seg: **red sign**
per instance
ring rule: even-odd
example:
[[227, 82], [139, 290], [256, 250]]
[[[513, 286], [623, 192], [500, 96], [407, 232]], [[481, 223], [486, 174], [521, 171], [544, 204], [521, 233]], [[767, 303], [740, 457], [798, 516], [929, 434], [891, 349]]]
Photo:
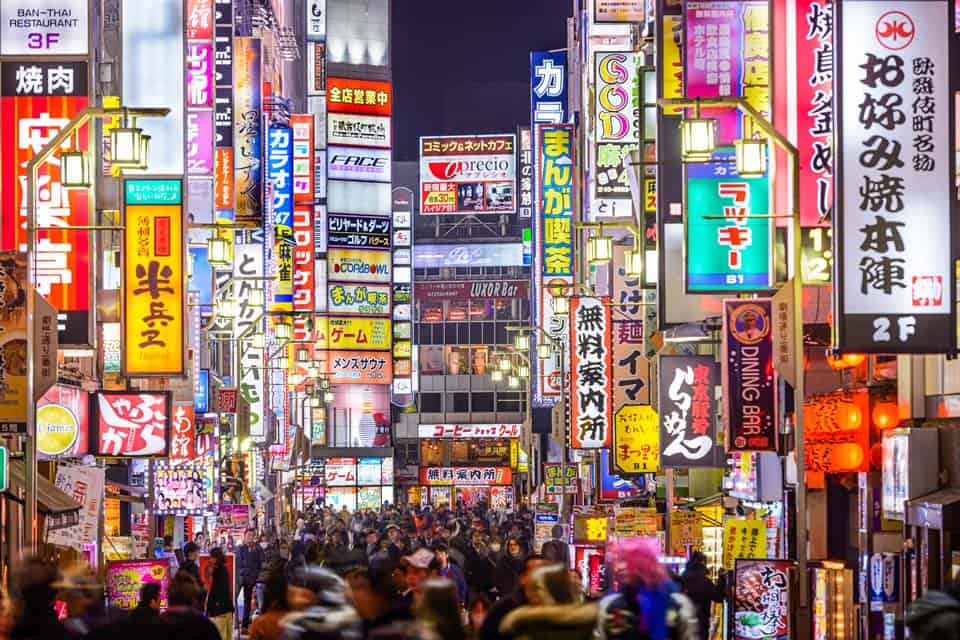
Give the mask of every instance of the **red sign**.
[[192, 404], [177, 403], [174, 407], [171, 426], [170, 447], [170, 457], [171, 461], [191, 460], [198, 456], [195, 444], [196, 437], [194, 408]]
[[212, 40], [213, 36], [213, 0], [188, 0], [187, 4], [186, 25], [187, 40]]
[[[209, 592], [211, 588], [213, 579], [213, 573], [215, 564], [213, 558], [208, 555], [201, 555], [199, 558], [199, 567], [201, 583], [206, 591]], [[225, 563], [228, 575], [228, 582], [231, 598], [234, 594], [233, 588], [235, 572], [235, 554], [225, 554]]]
[[97, 411], [96, 422], [97, 455], [115, 457], [165, 457], [168, 453], [168, 440], [171, 424], [171, 394], [167, 392], [102, 392], [97, 394], [96, 407]]
[[[0, 145], [3, 151], [0, 161], [0, 250], [23, 251], [27, 242], [26, 231], [27, 196], [26, 191], [26, 168], [28, 161], [62, 130], [73, 117], [88, 104], [87, 89], [87, 64], [75, 62], [32, 62], [6, 62], [0, 70]], [[85, 344], [89, 341], [87, 316], [90, 305], [90, 241], [88, 232], [40, 230], [38, 234], [35, 276], [38, 290], [58, 311], [68, 312], [66, 329], [60, 333], [60, 344]], [[37, 224], [41, 227], [63, 227], [90, 224], [90, 191], [83, 189], [67, 190], [62, 187], [59, 155], [55, 155], [39, 168], [37, 187]], [[68, 148], [89, 152], [89, 124], [80, 129]]]
[[512, 484], [512, 471], [510, 467], [420, 467], [420, 483], [424, 485], [487, 486]]
[[293, 260], [293, 312], [315, 313], [315, 277], [313, 205], [309, 205], [295, 205], [293, 215], [293, 235], [294, 239]]
[[331, 77], [327, 81], [327, 108], [330, 113], [347, 113], [389, 116], [392, 111], [392, 88], [390, 82], [383, 82]]
[[236, 413], [237, 408], [238, 392], [237, 388], [220, 388], [218, 391], [218, 408], [220, 413]]
[[529, 282], [525, 280], [493, 281], [472, 281], [432, 282], [418, 283], [414, 290], [416, 301], [462, 300], [488, 298], [529, 299]]
[[306, 204], [312, 207], [314, 200], [314, 122], [313, 115], [296, 114], [290, 116], [293, 138], [293, 190], [294, 202]]
[[233, 148], [228, 148], [219, 147], [215, 149], [215, 172], [214, 181], [215, 205], [217, 209], [232, 209], [234, 204], [234, 173]]

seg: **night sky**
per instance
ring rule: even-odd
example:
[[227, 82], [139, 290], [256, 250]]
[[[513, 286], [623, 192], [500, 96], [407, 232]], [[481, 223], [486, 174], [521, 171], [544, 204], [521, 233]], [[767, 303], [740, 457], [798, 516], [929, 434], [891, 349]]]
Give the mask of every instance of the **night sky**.
[[566, 47], [566, 22], [572, 11], [572, 0], [392, 0], [392, 60], [395, 104], [393, 116], [394, 132], [394, 155], [396, 160], [416, 160], [418, 153], [418, 138], [422, 135], [512, 132], [519, 123], [529, 123], [529, 51]]

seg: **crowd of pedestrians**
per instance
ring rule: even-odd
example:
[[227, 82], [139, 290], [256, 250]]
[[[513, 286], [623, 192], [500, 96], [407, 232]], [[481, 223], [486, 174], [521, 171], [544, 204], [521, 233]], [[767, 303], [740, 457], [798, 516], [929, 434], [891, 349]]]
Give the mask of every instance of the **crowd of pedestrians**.
[[[412, 510], [387, 507], [379, 512], [350, 513], [323, 509], [299, 518], [293, 531], [272, 541], [250, 530], [235, 548], [236, 585], [232, 584], [222, 548], [208, 550], [214, 564], [205, 586], [201, 584], [197, 543], [185, 544], [177, 571], [167, 583], [165, 608], [159, 583], [143, 583], [138, 606], [130, 612], [113, 611], [105, 605], [103, 586], [84, 572], [61, 572], [54, 565], [30, 557], [17, 568], [9, 595], [0, 590], [0, 640], [134, 639], [219, 640], [661, 640], [704, 640], [711, 636], [711, 603], [723, 600], [724, 586], [710, 581], [702, 554], [693, 554], [682, 577], [673, 575], [659, 561], [655, 543], [630, 539], [607, 548], [606, 586], [599, 594], [585, 591], [580, 574], [571, 565], [571, 551], [559, 526], [535, 553], [530, 512], [520, 509], [515, 515], [492, 510]], [[942, 630], [960, 618], [960, 610], [938, 608], [935, 604], [915, 609], [916, 637], [953, 640], [956, 636]], [[55, 601], [65, 603], [65, 616], [58, 612]], [[926, 629], [937, 629], [937, 635], [923, 635]], [[956, 604], [948, 593], [940, 597]]]

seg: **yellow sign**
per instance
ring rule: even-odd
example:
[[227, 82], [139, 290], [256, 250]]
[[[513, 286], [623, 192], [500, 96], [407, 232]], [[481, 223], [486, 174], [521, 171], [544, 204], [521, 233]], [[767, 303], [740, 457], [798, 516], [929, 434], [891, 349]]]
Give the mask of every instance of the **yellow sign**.
[[646, 214], [656, 214], [656, 178], [645, 178], [643, 183], [644, 195], [643, 207]]
[[391, 282], [392, 273], [391, 266], [391, 251], [329, 248], [327, 256], [328, 264], [328, 277], [330, 281], [359, 282]]
[[659, 425], [657, 412], [650, 405], [625, 405], [615, 415], [613, 442], [613, 471], [631, 474], [659, 471]]
[[183, 375], [184, 371], [184, 319], [186, 315], [184, 300], [184, 239], [181, 179], [126, 179], [124, 183], [124, 200], [125, 222], [123, 256], [123, 356], [122, 369], [125, 376]]
[[[663, 54], [662, 97], [666, 99], [679, 99], [683, 97], [683, 68], [679, 44], [679, 39], [682, 33], [681, 28], [681, 15], [664, 15], [663, 20]], [[681, 113], [681, 109], [677, 107], [664, 108], [664, 115], [677, 115]]]
[[327, 349], [391, 350], [391, 320], [383, 318], [353, 317], [328, 317], [317, 320], [317, 348]]
[[4, 294], [0, 299], [0, 351], [3, 360], [0, 369], [0, 433], [27, 433], [27, 365], [29, 355], [26, 336], [26, 261], [25, 254], [14, 252], [3, 252], [0, 256], [0, 285]]
[[687, 547], [700, 548], [703, 542], [702, 522], [698, 513], [690, 511], [677, 511], [670, 514], [670, 534], [671, 544], [675, 555], [685, 555]]
[[52, 403], [36, 408], [36, 442], [37, 450], [45, 455], [54, 456], [62, 454], [68, 451], [74, 446], [82, 428], [76, 416], [67, 408], [59, 404]]
[[765, 521], [761, 520], [733, 519], [728, 519], [724, 524], [723, 557], [723, 565], [726, 570], [734, 570], [735, 560], [739, 558], [756, 559], [763, 559], [767, 557], [766, 530]]

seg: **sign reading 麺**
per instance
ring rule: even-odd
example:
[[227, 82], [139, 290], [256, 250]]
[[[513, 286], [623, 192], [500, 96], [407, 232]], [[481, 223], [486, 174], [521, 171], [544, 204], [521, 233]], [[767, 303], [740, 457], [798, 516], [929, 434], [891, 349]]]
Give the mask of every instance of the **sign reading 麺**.
[[952, 152], [954, 105], [950, 85], [950, 45], [953, 5], [943, 0], [902, 1], [852, 0], [836, 7], [838, 60], [836, 64], [840, 131], [837, 138], [837, 233], [839, 254], [836, 261], [837, 305], [834, 342], [843, 351], [874, 353], [950, 352], [956, 348], [955, 313], [955, 281], [953, 248], [955, 200], [952, 196], [954, 165]]
[[124, 181], [123, 197], [125, 220], [123, 255], [123, 324], [124, 328], [123, 371], [125, 376], [178, 375], [184, 373], [184, 319], [186, 315], [184, 286], [183, 209], [182, 179], [129, 179]]

